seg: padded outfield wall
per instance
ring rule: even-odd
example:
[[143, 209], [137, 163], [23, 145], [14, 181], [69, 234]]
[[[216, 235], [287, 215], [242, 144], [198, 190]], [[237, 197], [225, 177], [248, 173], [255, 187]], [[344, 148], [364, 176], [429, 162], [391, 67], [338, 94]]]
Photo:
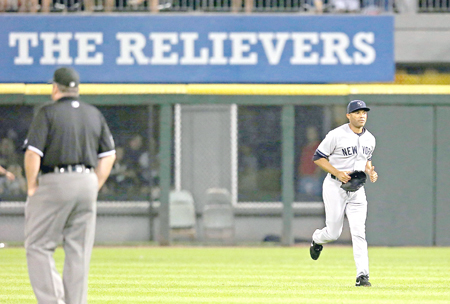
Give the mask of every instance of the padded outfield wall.
[[[294, 238], [308, 240], [314, 229], [323, 225], [323, 208], [320, 203], [296, 196], [296, 150], [298, 134], [305, 134], [306, 125], [319, 124], [322, 137], [332, 126], [331, 117], [335, 108], [343, 108], [353, 98], [363, 98], [372, 108], [368, 127], [377, 136], [378, 144], [374, 161], [380, 174], [380, 181], [367, 187], [370, 202], [368, 224], [369, 243], [376, 245], [417, 245], [450, 244], [445, 232], [448, 228], [445, 219], [449, 213], [445, 190], [448, 161], [445, 157], [449, 144], [447, 132], [448, 88], [442, 86], [416, 87], [349, 85], [344, 83], [390, 82], [394, 80], [394, 16], [309, 16], [261, 14], [248, 16], [234, 15], [125, 15], [114, 14], [100, 16], [0, 15], [4, 31], [0, 31], [0, 82], [1, 104], [20, 105], [13, 109], [19, 119], [22, 105], [29, 109], [48, 100], [51, 86], [30, 83], [46, 83], [57, 66], [71, 65], [80, 72], [82, 85], [80, 89], [84, 100], [114, 112], [128, 107], [141, 106], [140, 113], [158, 106], [158, 127], [143, 121], [135, 128], [154, 128], [158, 132], [159, 164], [159, 208], [144, 202], [113, 208], [106, 203], [100, 205], [98, 234], [109, 230], [109, 236], [100, 235], [96, 240], [157, 240], [162, 244], [170, 243], [168, 197], [174, 178], [171, 154], [177, 141], [173, 134], [180, 104], [181, 116], [188, 117], [189, 123], [182, 126], [185, 136], [181, 138], [182, 153], [194, 162], [181, 158], [182, 170], [181, 185], [200, 197], [204, 191], [204, 185], [216, 179], [220, 186], [230, 188], [233, 195], [236, 220], [236, 237], [246, 241], [261, 241], [261, 232], [279, 235], [285, 245], [292, 245]], [[274, 194], [261, 196], [262, 203], [254, 195], [252, 204], [241, 200], [236, 165], [236, 126], [226, 118], [227, 113], [238, 113], [246, 107], [249, 119], [256, 112], [271, 108], [275, 114], [256, 121], [261, 129], [252, 133], [263, 133], [274, 142], [262, 147], [272, 152], [263, 160], [276, 168], [269, 168], [262, 177], [263, 185], [255, 194], [272, 187]], [[214, 160], [212, 165], [197, 160], [211, 140], [216, 151], [202, 157]], [[21, 219], [23, 204], [6, 208], [15, 219]], [[116, 132], [126, 129], [128, 121], [118, 119]], [[208, 124], [198, 123], [198, 117], [211, 117]], [[201, 230], [201, 198], [197, 213]], [[325, 85], [299, 85], [299, 83], [336, 83]], [[132, 216], [127, 220], [122, 216], [109, 218], [110, 214]], [[200, 173], [196, 171], [199, 166], [208, 167]], [[128, 122], [141, 122], [136, 116]], [[0, 208], [3, 212], [8, 204], [2, 203]], [[261, 130], [270, 123], [275, 127]], [[349, 240], [348, 230], [343, 238]], [[227, 139], [216, 142], [217, 137]], [[120, 115], [111, 115], [113, 120]]]
[[[344, 106], [352, 99], [364, 99], [371, 108], [367, 127], [378, 139], [373, 161], [380, 176], [378, 183], [368, 185], [369, 212], [367, 224], [367, 236], [371, 245], [419, 245], [423, 246], [440, 245], [450, 245], [449, 229], [450, 203], [447, 192], [450, 187], [448, 176], [450, 165], [448, 154], [450, 147], [449, 118], [450, 110], [450, 89], [446, 86], [349, 85], [132, 85], [81, 85], [81, 92], [85, 101], [98, 105], [125, 105], [138, 104], [143, 105], [158, 104], [161, 108], [160, 118], [161, 204], [157, 214], [167, 216], [167, 194], [171, 186], [171, 163], [170, 154], [172, 142], [172, 108], [173, 104], [192, 105], [206, 104], [221, 105], [247, 105], [278, 106], [283, 108], [281, 117], [283, 129], [282, 178], [282, 209], [275, 208], [258, 217], [258, 204], [244, 211], [236, 205], [236, 217], [241, 220], [235, 229], [249, 232], [257, 225], [273, 226], [274, 231], [282, 235], [286, 244], [292, 243], [292, 238], [307, 236], [315, 227], [310, 227], [312, 217], [317, 219], [313, 226], [323, 221], [323, 213], [320, 208], [312, 210], [305, 205], [292, 204], [295, 199], [293, 183], [293, 164], [294, 106], [309, 105], [328, 107], [336, 105]], [[48, 100], [50, 85], [38, 85], [9, 84], [0, 86], [2, 104], [35, 105]], [[157, 220], [156, 229], [160, 241], [168, 240], [168, 224]], [[255, 241], [261, 240], [255, 236]]]

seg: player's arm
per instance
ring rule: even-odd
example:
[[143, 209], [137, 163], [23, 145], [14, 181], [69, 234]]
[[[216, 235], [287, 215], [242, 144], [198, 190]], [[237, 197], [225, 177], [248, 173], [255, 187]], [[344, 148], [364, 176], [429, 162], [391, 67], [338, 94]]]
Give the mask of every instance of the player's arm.
[[367, 161], [365, 171], [368, 175], [370, 178], [371, 182], [376, 182], [378, 178], [378, 175], [376, 171], [375, 172], [375, 168], [372, 164], [372, 161], [368, 160], [370, 161]]
[[346, 171], [340, 171], [330, 164], [330, 163], [327, 158], [321, 157], [319, 158], [314, 160], [314, 163], [317, 165], [323, 170], [337, 177], [340, 181], [344, 183], [348, 182], [351, 178], [350, 177]]
[[32, 196], [36, 191], [38, 187], [38, 175], [40, 168], [41, 160], [41, 156], [35, 152], [31, 150], [27, 149], [25, 153], [24, 160], [25, 173], [26, 175], [28, 190], [28, 196]]
[[332, 131], [327, 134], [325, 138], [319, 145], [314, 154], [313, 159], [314, 163], [323, 170], [335, 176], [339, 180], [344, 183], [348, 182], [352, 178], [348, 175], [349, 171], [341, 171], [337, 169], [330, 163], [328, 159], [335, 149], [337, 144], [337, 139], [339, 135], [336, 131]]

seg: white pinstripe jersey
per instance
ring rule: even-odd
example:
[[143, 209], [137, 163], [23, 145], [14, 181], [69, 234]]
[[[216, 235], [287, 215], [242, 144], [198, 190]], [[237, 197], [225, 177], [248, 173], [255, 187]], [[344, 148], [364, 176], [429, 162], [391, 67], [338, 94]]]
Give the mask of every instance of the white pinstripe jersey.
[[365, 171], [365, 167], [368, 160], [371, 160], [376, 143], [375, 137], [365, 128], [361, 134], [354, 133], [350, 128], [349, 124], [345, 124], [332, 130], [331, 130], [317, 148], [316, 153], [322, 157], [328, 158], [330, 164], [340, 171]]

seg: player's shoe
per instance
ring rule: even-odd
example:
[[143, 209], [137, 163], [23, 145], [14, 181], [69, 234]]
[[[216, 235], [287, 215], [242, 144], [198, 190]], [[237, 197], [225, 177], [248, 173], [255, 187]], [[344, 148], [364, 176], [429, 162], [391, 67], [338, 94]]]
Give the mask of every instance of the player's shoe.
[[313, 240], [310, 247], [310, 255], [313, 260], [317, 260], [319, 257], [323, 248], [323, 246], [315, 243]]
[[355, 286], [360, 287], [358, 286], [370, 287], [371, 285], [371, 283], [369, 281], [369, 276], [367, 275], [362, 275], [356, 278], [356, 282]]

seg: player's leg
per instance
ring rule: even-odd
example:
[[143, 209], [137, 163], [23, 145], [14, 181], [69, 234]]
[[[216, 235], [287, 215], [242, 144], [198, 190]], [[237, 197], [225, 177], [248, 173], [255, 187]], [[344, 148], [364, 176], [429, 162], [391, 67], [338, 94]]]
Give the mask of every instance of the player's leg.
[[360, 9], [360, 1], [358, 0], [348, 0], [347, 3], [347, 8], [349, 12], [358, 12]]
[[335, 11], [339, 13], [345, 12], [346, 8], [346, 4], [345, 0], [332, 0], [332, 3]]
[[64, 237], [63, 245], [65, 253], [65, 260], [63, 274], [63, 282], [64, 286], [66, 303], [70, 304], [74, 303], [81, 304], [87, 303], [88, 276], [90, 259], [95, 236], [96, 206], [98, 183], [95, 173], [82, 173], [78, 174], [70, 174], [70, 181], [71, 187], [76, 194], [78, 201], [69, 218], [63, 233]]
[[39, 304], [52, 303], [64, 303], [64, 290], [62, 280], [56, 269], [53, 257], [54, 252], [58, 244], [61, 240], [61, 235], [64, 225], [66, 219], [70, 213], [72, 204], [66, 201], [63, 201], [62, 190], [55, 186], [54, 180], [58, 178], [55, 173], [42, 176], [39, 180], [39, 186], [35, 194], [27, 199], [25, 211], [25, 246], [27, 258], [28, 269], [30, 281]]
[[323, 188], [323, 197], [325, 209], [326, 225], [323, 229], [317, 229], [313, 235], [313, 241], [318, 244], [325, 244], [337, 240], [340, 236], [342, 232], [344, 219], [346, 199], [346, 192], [339, 187], [341, 183], [327, 176], [324, 181]]
[[365, 229], [365, 225], [367, 214], [367, 202], [364, 188], [362, 188], [354, 193], [349, 200], [346, 210], [346, 214], [349, 222], [350, 231], [352, 237], [353, 251], [357, 272], [357, 277], [364, 275], [369, 275], [368, 247], [367, 245]]

